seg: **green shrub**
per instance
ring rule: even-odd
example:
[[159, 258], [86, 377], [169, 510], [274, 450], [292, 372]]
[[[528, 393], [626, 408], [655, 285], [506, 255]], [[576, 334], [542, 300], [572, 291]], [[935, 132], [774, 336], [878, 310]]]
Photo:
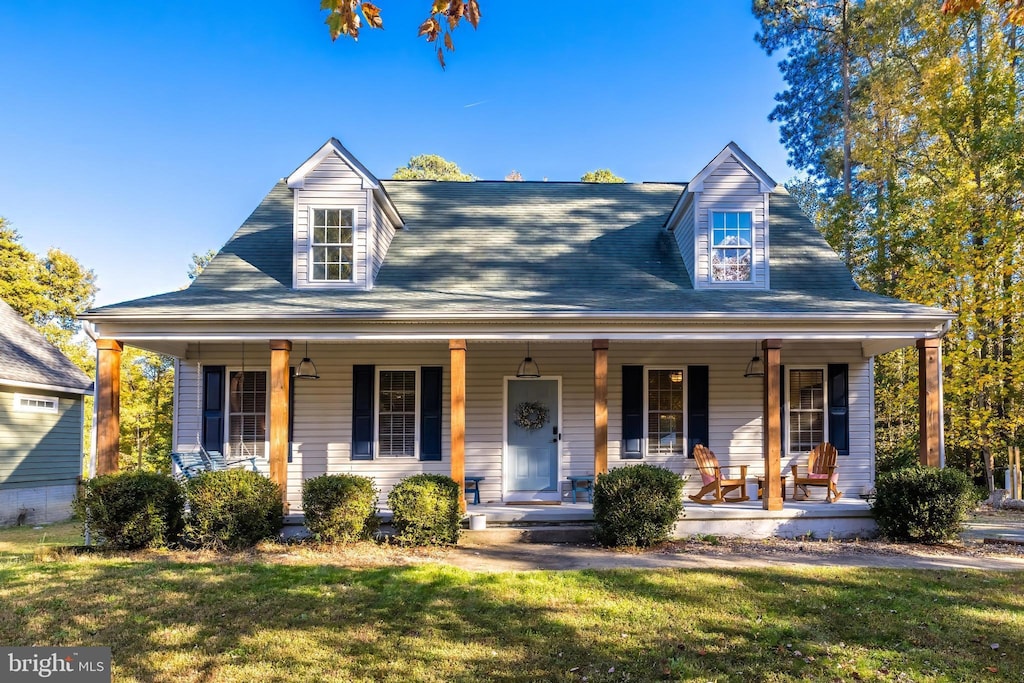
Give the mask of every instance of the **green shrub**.
[[914, 466], [880, 475], [876, 483], [876, 493], [872, 503], [872, 511], [882, 535], [893, 541], [935, 543], [955, 537], [961, 531], [965, 518], [976, 502], [972, 484], [963, 472], [950, 468], [942, 469]]
[[239, 549], [253, 546], [261, 540], [276, 536], [283, 526], [283, 507], [279, 485], [258, 473], [244, 469], [203, 472], [186, 483], [186, 495], [190, 509], [185, 532], [187, 541], [193, 545], [205, 547]]
[[642, 464], [617, 468], [599, 476], [594, 486], [593, 499], [593, 511], [597, 538], [600, 543], [610, 546], [648, 546], [668, 538], [683, 508], [681, 495], [684, 481], [680, 476], [664, 468]]
[[169, 475], [149, 472], [128, 472], [101, 476], [85, 481], [73, 504], [74, 512], [83, 520], [87, 519], [90, 531], [99, 535], [101, 544], [115, 548], [130, 549], [165, 546], [177, 541], [182, 531], [184, 499], [180, 485]]
[[452, 478], [443, 475], [419, 474], [404, 479], [395, 486], [388, 496], [388, 502], [393, 514], [392, 523], [396, 532], [395, 538], [401, 543], [411, 545], [440, 545], [457, 543], [460, 531], [461, 513], [459, 506], [459, 486]]
[[378, 529], [379, 521], [376, 515], [377, 493], [372, 479], [358, 475], [339, 474], [320, 476], [308, 479], [303, 484], [302, 497], [306, 526], [315, 537], [326, 542], [348, 542], [361, 538], [368, 538]]

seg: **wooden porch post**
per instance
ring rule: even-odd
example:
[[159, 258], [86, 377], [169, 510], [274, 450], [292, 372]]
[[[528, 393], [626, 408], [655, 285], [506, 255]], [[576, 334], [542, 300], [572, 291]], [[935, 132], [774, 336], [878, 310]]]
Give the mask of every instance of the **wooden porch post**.
[[762, 344], [765, 365], [764, 386], [764, 419], [763, 440], [765, 481], [762, 499], [763, 509], [768, 510], [783, 510], [781, 478], [782, 430], [780, 408], [782, 404], [780, 380], [781, 354], [782, 342], [778, 339], [765, 339]]
[[608, 410], [607, 406], [608, 394], [607, 378], [609, 341], [605, 339], [596, 339], [591, 342], [594, 358], [594, 475], [598, 476], [608, 471]]
[[919, 461], [922, 465], [936, 467], [940, 466], [942, 414], [940, 409], [941, 344], [941, 339], [922, 339], [917, 341], [919, 360], [919, 426], [920, 432]]
[[279, 485], [286, 513], [288, 512], [287, 493], [287, 466], [289, 413], [291, 409], [289, 402], [289, 390], [290, 374], [289, 369], [292, 344], [290, 340], [271, 340], [269, 344], [271, 352], [270, 403], [270, 478]]
[[118, 471], [120, 429], [119, 425], [121, 358], [124, 344], [116, 339], [96, 339], [97, 353], [96, 382], [95, 388], [96, 414], [96, 452], [97, 456], [96, 475], [112, 474]]
[[450, 398], [451, 402], [450, 417], [451, 447], [451, 476], [459, 486], [459, 502], [461, 511], [466, 512], [465, 492], [465, 403], [466, 353], [467, 347], [465, 339], [450, 339], [449, 344], [451, 373], [451, 385]]

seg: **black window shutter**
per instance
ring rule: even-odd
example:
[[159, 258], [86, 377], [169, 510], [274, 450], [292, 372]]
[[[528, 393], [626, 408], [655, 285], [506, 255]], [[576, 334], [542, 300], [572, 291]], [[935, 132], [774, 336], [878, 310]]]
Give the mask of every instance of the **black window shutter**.
[[205, 450], [219, 452], [223, 451], [225, 427], [224, 409], [225, 393], [225, 366], [203, 366], [202, 371], [203, 395], [202, 408], [202, 445]]
[[288, 404], [289, 408], [288, 415], [288, 449], [287, 462], [291, 463], [293, 459], [294, 424], [295, 408], [295, 375], [296, 369], [293, 367], [289, 367], [289, 395]]
[[786, 453], [786, 447], [787, 413], [786, 378], [785, 365], [779, 365], [779, 387], [780, 399], [779, 403], [780, 417], [780, 428], [781, 452]]
[[688, 456], [692, 457], [693, 447], [698, 444], [709, 445], [709, 366], [689, 366], [687, 395], [688, 409]]
[[353, 370], [353, 443], [351, 460], [372, 460], [374, 453], [373, 422], [375, 371], [375, 365], [354, 365]]
[[443, 367], [421, 367], [420, 426], [420, 460], [427, 461], [440, 461], [442, 457], [442, 386]]
[[848, 364], [828, 364], [828, 406], [829, 412], [828, 439], [836, 448], [839, 455], [849, 455], [849, 429]]
[[644, 373], [643, 366], [622, 366], [622, 433], [623, 443], [621, 455], [621, 459], [643, 459], [643, 440], [644, 418], [643, 412], [644, 398]]

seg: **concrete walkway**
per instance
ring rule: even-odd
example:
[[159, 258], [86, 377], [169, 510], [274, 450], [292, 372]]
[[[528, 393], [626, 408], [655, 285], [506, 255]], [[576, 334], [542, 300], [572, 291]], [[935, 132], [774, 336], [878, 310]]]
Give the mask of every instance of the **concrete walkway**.
[[796, 568], [837, 566], [852, 567], [1000, 571], [1024, 571], [1024, 552], [989, 553], [983, 543], [1024, 543], [1024, 515], [1008, 517], [976, 517], [969, 520], [962, 538], [965, 544], [961, 551], [932, 550], [921, 546], [865, 543], [851, 544], [836, 543], [831, 544], [788, 542], [776, 546], [738, 543], [684, 549], [678, 552], [625, 552], [601, 548], [587, 543], [531, 543], [516, 539], [514, 534], [490, 534], [474, 538], [472, 534], [445, 559], [448, 563], [470, 571], [489, 572], [544, 570], [617, 569], [655, 569], [666, 568], [689, 569], [780, 567]]
[[793, 568], [838, 566], [853, 567], [957, 570], [1024, 571], [1024, 555], [990, 555], [916, 552], [912, 550], [900, 553], [876, 552], [863, 548], [847, 550], [839, 549], [828, 553], [739, 549], [726, 552], [709, 551], [663, 552], [625, 552], [575, 544], [499, 543], [495, 544], [460, 546], [450, 552], [444, 562], [470, 571], [494, 572], [543, 570], [621, 569], [691, 569], [785, 567]]

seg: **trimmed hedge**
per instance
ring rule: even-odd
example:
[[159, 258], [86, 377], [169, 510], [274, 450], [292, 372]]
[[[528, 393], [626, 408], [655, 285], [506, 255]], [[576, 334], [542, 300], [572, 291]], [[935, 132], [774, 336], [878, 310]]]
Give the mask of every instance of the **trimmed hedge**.
[[303, 510], [307, 528], [317, 539], [330, 543], [369, 538], [379, 528], [379, 520], [376, 515], [378, 497], [371, 478], [348, 474], [318, 476], [304, 481], [302, 491]]
[[953, 538], [962, 531], [964, 521], [975, 502], [973, 487], [966, 474], [958, 470], [913, 466], [880, 475], [876, 483], [876, 493], [871, 505], [872, 511], [882, 535], [893, 541], [935, 543]]
[[459, 485], [449, 476], [430, 474], [418, 474], [407, 478], [398, 483], [388, 495], [388, 502], [393, 514], [392, 523], [396, 531], [395, 540], [408, 545], [444, 545], [457, 543], [460, 531], [461, 513], [459, 506]]
[[608, 546], [648, 546], [667, 539], [683, 509], [682, 492], [684, 481], [680, 476], [666, 469], [645, 464], [616, 468], [598, 477], [593, 491], [593, 511], [595, 522], [595, 532], [599, 542]]
[[135, 549], [166, 546], [177, 542], [183, 528], [184, 497], [180, 485], [170, 476], [158, 473], [135, 471], [101, 476], [85, 481], [73, 503], [74, 512], [88, 523], [90, 531], [98, 534], [102, 545], [122, 549]]
[[190, 509], [186, 525], [185, 538], [192, 545], [206, 547], [236, 549], [251, 547], [263, 539], [275, 537], [283, 527], [283, 507], [279, 485], [261, 474], [245, 469], [230, 469], [204, 472], [186, 483], [186, 496]]

